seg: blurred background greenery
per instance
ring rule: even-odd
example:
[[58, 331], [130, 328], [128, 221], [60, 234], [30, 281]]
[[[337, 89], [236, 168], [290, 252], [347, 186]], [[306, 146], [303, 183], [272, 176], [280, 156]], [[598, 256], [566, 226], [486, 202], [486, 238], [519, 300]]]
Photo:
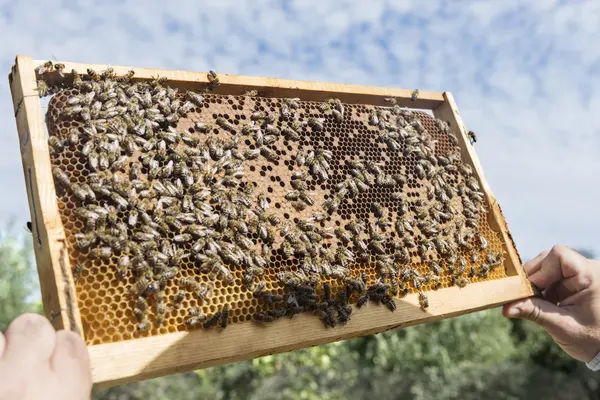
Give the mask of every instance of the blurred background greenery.
[[[291, 399], [325, 400], [374, 398], [381, 399], [565, 399], [600, 399], [600, 375], [592, 373], [581, 363], [571, 359], [539, 328], [531, 323], [503, 318], [499, 310], [493, 309], [429, 324], [385, 333], [183, 374], [174, 375], [97, 391], [93, 395], [94, 399], [126, 400], [199, 399]], [[41, 312], [39, 289], [31, 247], [31, 238], [11, 223], [0, 235], [0, 330], [5, 330], [12, 319], [26, 311]], [[590, 252], [579, 250], [588, 256], [594, 256]]]

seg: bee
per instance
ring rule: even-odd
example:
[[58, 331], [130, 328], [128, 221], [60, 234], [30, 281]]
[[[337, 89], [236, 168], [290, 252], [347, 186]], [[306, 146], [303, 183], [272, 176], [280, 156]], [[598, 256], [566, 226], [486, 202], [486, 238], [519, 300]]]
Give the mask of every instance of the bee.
[[420, 306], [423, 311], [426, 311], [429, 307], [429, 301], [427, 295], [423, 292], [419, 292], [419, 300]]
[[133, 310], [133, 313], [137, 320], [139, 324], [140, 323], [146, 319], [146, 308], [141, 308], [136, 305]]
[[419, 91], [420, 90], [416, 89], [412, 92], [411, 97], [411, 101], [416, 101], [418, 97], [419, 93]]
[[35, 72], [40, 75], [43, 75], [44, 73], [52, 71], [54, 68], [53, 62], [52, 61], [48, 61], [43, 64], [35, 68]]
[[487, 278], [489, 276], [490, 266], [489, 264], [481, 264], [478, 273], [477, 271], [477, 275], [483, 278]]
[[52, 172], [55, 181], [60, 185], [66, 188], [70, 187], [70, 180], [68, 176], [61, 168], [57, 167], [53, 167]]
[[44, 97], [50, 94], [50, 89], [47, 83], [43, 80], [37, 80], [37, 90], [40, 97]]
[[456, 136], [452, 133], [449, 131], [448, 130], [447, 135], [448, 139], [451, 145], [456, 146], [458, 145], [458, 140]]
[[377, 202], [373, 202], [371, 205], [371, 210], [377, 218], [382, 218], [386, 210], [382, 207], [380, 203]]
[[[77, 198], [82, 201], [84, 201], [88, 196], [88, 192], [85, 187], [77, 183], [73, 183], [68, 187], [75, 196]], [[95, 193], [94, 196], [95, 198]]]
[[56, 63], [55, 65], [54, 63], [54, 68], [59, 75], [63, 78], [64, 78], [64, 74], [65, 64], [61, 63]]
[[72, 274], [75, 282], [79, 281], [78, 280], [85, 268], [85, 263], [81, 263], [81, 262], [77, 264], [73, 270]]
[[161, 326], [164, 322], [165, 315], [170, 311], [167, 306], [165, 300], [165, 294], [163, 290], [159, 290], [156, 294], [156, 303], [157, 301], [156, 310], [156, 323]]
[[92, 258], [95, 258], [107, 260], [112, 256], [112, 248], [107, 246], [103, 247], [101, 247], [92, 249], [91, 253], [90, 254]]
[[188, 318], [186, 321], [186, 325], [191, 328], [194, 328], [201, 325], [202, 324], [206, 321], [206, 317], [203, 313], [201, 315]]
[[376, 110], [371, 110], [369, 114], [369, 124], [372, 125], [379, 125], [379, 119], [377, 113], [374, 111]]
[[228, 321], [228, 316], [229, 314], [227, 305], [225, 305], [222, 310], [221, 321], [221, 329], [225, 329], [227, 327]]
[[466, 287], [469, 282], [468, 278], [462, 277], [461, 278], [455, 279], [454, 283], [460, 288], [462, 288]]
[[487, 249], [488, 247], [488, 242], [483, 235], [479, 234], [478, 235], [479, 249], [482, 250], [482, 251]]
[[273, 162], [277, 161], [280, 158], [278, 154], [273, 150], [266, 147], [261, 147], [260, 150], [260, 154], [264, 157], [269, 161]]
[[150, 324], [148, 320], [143, 320], [142, 322], [138, 323], [137, 327], [138, 331], [148, 331], [150, 328]]
[[90, 68], [88, 68], [86, 72], [87, 72], [88, 76], [94, 81], [99, 81], [101, 78], [100, 74], [97, 73], [97, 72]]
[[202, 106], [204, 102], [204, 96], [201, 95], [192, 91], [187, 91], [186, 93], [186, 97], [193, 103], [197, 106]]
[[472, 131], [468, 131], [468, 135], [470, 142], [472, 145], [477, 142], [477, 138], [475, 133]]
[[143, 276], [142, 276], [135, 282], [133, 287], [132, 289], [133, 293], [139, 296], [144, 294], [149, 293], [155, 292], [157, 288], [155, 283], [150, 281], [147, 277]]
[[312, 117], [307, 120], [308, 127], [309, 125], [313, 130], [317, 131], [321, 131], [323, 128], [323, 120]]
[[73, 69], [72, 68], [71, 73], [73, 77], [73, 86], [77, 88], [81, 86], [82, 82], [80, 74], [75, 70]]
[[335, 196], [335, 197], [325, 200], [323, 204], [323, 210], [328, 213], [331, 214], [335, 213], [339, 208], [341, 202], [339, 197]]
[[207, 78], [209, 83], [207, 89], [208, 91], [212, 90], [220, 85], [220, 81], [218, 77], [216, 72], [214, 70], [210, 70], [207, 74]]
[[291, 141], [298, 141], [300, 140], [300, 136], [298, 132], [294, 130], [290, 127], [286, 126], [282, 128], [281, 132], [286, 140]]
[[131, 263], [130, 258], [128, 255], [122, 255], [119, 259], [118, 263], [117, 272], [118, 279], [122, 280], [126, 278], [127, 272], [129, 271]]
[[254, 320], [265, 323], [272, 322], [275, 320], [275, 317], [272, 315], [268, 313], [264, 312], [258, 312], [254, 314]]
[[126, 74], [120, 77], [116, 77], [115, 80], [115, 81], [120, 82], [128, 82], [132, 79], [135, 74], [135, 71], [133, 70], [129, 70]]
[[487, 262], [494, 265], [498, 265], [502, 263], [502, 253], [494, 254], [494, 252], [490, 251], [487, 256]]
[[227, 120], [224, 118], [220, 117], [216, 119], [216, 123], [222, 128], [231, 133], [236, 133], [236, 129], [234, 125], [232, 124]]
[[389, 295], [384, 295], [381, 302], [392, 312], [393, 312], [396, 310], [397, 306], [393, 298]]
[[216, 313], [212, 315], [209, 319], [204, 322], [203, 327], [205, 329], [209, 329], [213, 327], [221, 320], [222, 316], [223, 313], [221, 311], [217, 311]]
[[212, 130], [212, 126], [209, 124], [201, 122], [196, 122], [194, 126], [194, 129], [202, 133], [207, 133], [211, 131]]
[[357, 299], [356, 306], [359, 308], [361, 308], [367, 304], [369, 300], [369, 294], [364, 294]]

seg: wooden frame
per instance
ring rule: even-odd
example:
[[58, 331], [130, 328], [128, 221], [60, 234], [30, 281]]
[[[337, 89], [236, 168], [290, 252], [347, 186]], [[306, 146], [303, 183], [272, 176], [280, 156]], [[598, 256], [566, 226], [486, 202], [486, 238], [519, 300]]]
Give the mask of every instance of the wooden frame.
[[[510, 301], [531, 296], [533, 292], [522, 268], [520, 259], [501, 211], [486, 181], [478, 159], [468, 137], [451, 93], [420, 92], [417, 101], [410, 101], [412, 90], [396, 89], [228, 75], [219, 74], [221, 84], [216, 93], [239, 94], [251, 89], [260, 89], [262, 96], [299, 97], [303, 100], [321, 101], [337, 96], [342, 102], [384, 105], [384, 97], [396, 97], [400, 106], [432, 110], [435, 116], [449, 122], [461, 145], [463, 160], [472, 164], [477, 173], [491, 211], [488, 215], [490, 226], [502, 236], [508, 253], [507, 278], [471, 284], [463, 289], [453, 287], [428, 293], [431, 305], [426, 313], [420, 309], [416, 293], [397, 300], [398, 308], [393, 314], [379, 306], [355, 311], [358, 316], [342, 327], [325, 329], [317, 319], [302, 315], [292, 320], [280, 320], [265, 328], [251, 323], [235, 324], [221, 332], [196, 331], [175, 333], [89, 347], [93, 380], [99, 388], [248, 359], [433, 321], [497, 306]], [[18, 56], [9, 76], [31, 215], [35, 252], [45, 314], [58, 329], [69, 329], [83, 334], [71, 269], [65, 247], [65, 234], [59, 214], [51, 170], [46, 134], [34, 69], [45, 61]], [[111, 66], [119, 76], [135, 69], [135, 79], [150, 79], [154, 76], [167, 77], [171, 85], [184, 88], [197, 87], [207, 84], [206, 73]], [[93, 69], [102, 70], [109, 66], [65, 62], [65, 71]], [[263, 329], [277, 330], [277, 335], [264, 335]]]

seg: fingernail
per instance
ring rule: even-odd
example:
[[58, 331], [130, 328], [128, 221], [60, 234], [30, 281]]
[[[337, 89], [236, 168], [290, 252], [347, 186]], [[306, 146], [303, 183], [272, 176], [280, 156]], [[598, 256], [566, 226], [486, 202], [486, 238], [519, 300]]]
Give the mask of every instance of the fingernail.
[[516, 307], [512, 307], [514, 308], [510, 308], [507, 313], [509, 317], [515, 317], [519, 315], [520, 315], [521, 311]]

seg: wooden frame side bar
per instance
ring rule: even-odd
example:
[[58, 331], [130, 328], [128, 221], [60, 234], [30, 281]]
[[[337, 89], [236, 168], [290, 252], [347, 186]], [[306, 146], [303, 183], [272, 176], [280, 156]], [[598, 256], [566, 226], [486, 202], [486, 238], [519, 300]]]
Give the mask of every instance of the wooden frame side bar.
[[[435, 92], [420, 91], [416, 101], [411, 101], [413, 89], [398, 89], [368, 86], [317, 82], [224, 74], [217, 74], [221, 83], [213, 92], [232, 95], [240, 95], [249, 90], [258, 90], [260, 97], [274, 97], [276, 92], [276, 97], [299, 97], [303, 100], [310, 101], [325, 101], [334, 96], [346, 103], [366, 103], [379, 106], [390, 105], [383, 100], [387, 97], [392, 97], [396, 98], [400, 106], [419, 109], [427, 109], [432, 110], [444, 102], [443, 93]], [[124, 75], [131, 70], [135, 71], [134, 78], [147, 80], [157, 77], [164, 77], [168, 78], [170, 86], [188, 89], [196, 89], [205, 87], [208, 83], [206, 72], [197, 72], [143, 68], [67, 62], [62, 62], [65, 66], [65, 73], [70, 73], [73, 69], [82, 74], [89, 68], [99, 72], [111, 67], [118, 76]], [[33, 60], [33, 66], [42, 65], [46, 60]], [[59, 79], [56, 73], [48, 75], [49, 83], [54, 79]]]
[[80, 316], [77, 305], [73, 279], [65, 239], [65, 235], [58, 209], [41, 106], [33, 63], [30, 57], [17, 56], [15, 64], [12, 68], [9, 79], [13, 102], [29, 204], [36, 261], [40, 282], [45, 315], [52, 321], [55, 328], [71, 330], [83, 335]]
[[[506, 244], [506, 250], [511, 261], [507, 269], [508, 275], [517, 275], [527, 282], [526, 276], [521, 264], [521, 260], [511, 235], [510, 234], [507, 223], [487, 181], [484, 175], [483, 169], [472, 145], [454, 99], [450, 92], [443, 92], [445, 102], [433, 110], [434, 116], [448, 122], [453, 132], [458, 133], [459, 142], [462, 142], [461, 149], [461, 153], [462, 159], [468, 161], [472, 166], [476, 173], [476, 177], [490, 207], [490, 213], [488, 213], [488, 221], [493, 230], [500, 232], [503, 240]], [[534, 293], [529, 284], [529, 296]]]
[[[199, 330], [188, 332], [183, 332], [88, 347], [92, 363], [92, 375], [96, 387], [102, 388], [174, 373], [179, 373], [309, 347], [433, 321], [494, 307], [503, 303], [529, 296], [529, 289], [518, 276], [472, 284], [462, 289], [452, 287], [428, 293], [431, 305], [427, 313], [420, 309], [417, 293], [396, 300], [398, 309], [392, 314], [384, 306], [370, 305], [363, 309], [355, 309], [352, 318], [346, 325], [326, 330], [319, 320], [307, 315], [300, 315], [290, 319], [281, 319], [265, 327], [252, 322], [235, 324], [220, 332]], [[269, 336], [269, 332], [277, 333]]]

